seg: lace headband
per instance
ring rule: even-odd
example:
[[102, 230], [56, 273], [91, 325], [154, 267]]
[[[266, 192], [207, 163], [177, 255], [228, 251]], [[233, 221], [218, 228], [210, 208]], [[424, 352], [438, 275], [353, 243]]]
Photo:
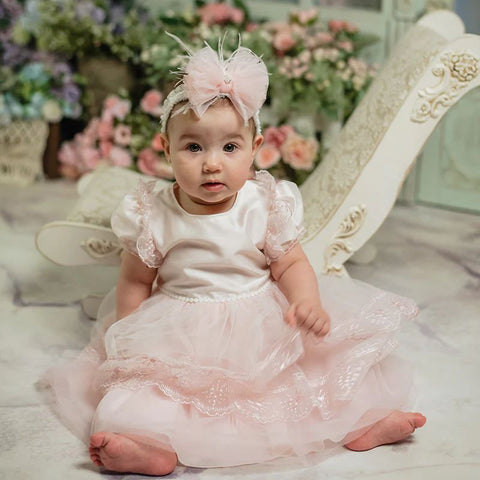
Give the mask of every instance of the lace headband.
[[186, 66], [179, 72], [182, 78], [176, 88], [172, 90], [165, 100], [161, 120], [161, 132], [165, 133], [168, 120], [174, 107], [180, 102], [187, 101], [185, 105], [178, 109], [173, 115], [184, 113], [191, 109], [200, 118], [211, 105], [219, 98], [228, 98], [241, 116], [247, 126], [250, 117], [254, 120], [257, 134], [261, 134], [261, 127], [259, 117], [259, 111], [265, 100], [268, 87], [268, 74], [264, 61], [249, 49], [239, 46], [228, 59], [224, 59], [222, 46], [220, 43], [218, 54], [208, 45], [195, 53], [189, 52], [189, 60]]

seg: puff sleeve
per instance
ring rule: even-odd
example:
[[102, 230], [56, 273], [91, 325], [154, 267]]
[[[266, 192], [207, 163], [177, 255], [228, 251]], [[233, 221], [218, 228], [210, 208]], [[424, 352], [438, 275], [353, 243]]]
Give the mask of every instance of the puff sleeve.
[[274, 180], [270, 187], [270, 195], [271, 195], [264, 250], [268, 263], [278, 260], [287, 253], [299, 242], [305, 231], [303, 224], [303, 204], [301, 194], [296, 184], [288, 181], [281, 181], [275, 182]]
[[155, 243], [150, 227], [150, 218], [152, 211], [155, 185], [155, 181], [144, 183], [146, 182], [140, 181], [134, 193], [126, 195], [120, 203], [112, 215], [111, 220], [111, 226], [113, 231], [118, 238], [121, 246], [128, 252], [137, 256], [149, 267], [154, 268], [158, 268], [162, 262], [162, 257]]

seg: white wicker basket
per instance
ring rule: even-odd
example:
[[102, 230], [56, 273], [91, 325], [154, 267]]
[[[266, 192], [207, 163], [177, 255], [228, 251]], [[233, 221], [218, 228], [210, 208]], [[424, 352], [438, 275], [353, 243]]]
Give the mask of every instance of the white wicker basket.
[[43, 172], [43, 162], [42, 162], [49, 131], [48, 123], [42, 120], [21, 121], [19, 120], [4, 126], [0, 126], [0, 183], [11, 183], [21, 185], [27, 185], [33, 182], [42, 176]]

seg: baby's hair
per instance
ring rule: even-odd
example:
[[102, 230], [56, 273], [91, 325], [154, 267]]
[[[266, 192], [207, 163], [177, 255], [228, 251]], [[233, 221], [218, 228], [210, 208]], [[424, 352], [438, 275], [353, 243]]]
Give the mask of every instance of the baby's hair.
[[[235, 108], [229, 98], [225, 97], [220, 97], [208, 108], [227, 108], [225, 107]], [[169, 127], [170, 119], [174, 116], [175, 112], [188, 102], [188, 100], [184, 100], [175, 105], [172, 111], [172, 113], [167, 121], [165, 130], [165, 134], [168, 139]], [[255, 138], [257, 133], [257, 128], [255, 122], [253, 118], [248, 118], [248, 127], [252, 136], [252, 142]]]

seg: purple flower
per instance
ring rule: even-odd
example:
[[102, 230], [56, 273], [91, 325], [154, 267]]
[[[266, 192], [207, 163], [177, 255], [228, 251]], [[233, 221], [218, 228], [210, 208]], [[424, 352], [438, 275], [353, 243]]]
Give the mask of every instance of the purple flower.
[[53, 75], [56, 77], [63, 75], [65, 75], [70, 76], [72, 72], [71, 67], [65, 62], [58, 62], [53, 65]]
[[2, 63], [6, 66], [14, 67], [18, 65], [22, 65], [26, 63], [30, 58], [32, 52], [22, 47], [17, 45], [10, 42], [4, 42], [3, 45]]
[[102, 24], [105, 21], [106, 15], [104, 10], [100, 8], [95, 8], [92, 13], [92, 17], [94, 21], [98, 24]]
[[[15, 18], [19, 16], [22, 12], [22, 6], [15, 0], [3, 0], [2, 3], [4, 5], [0, 6], [0, 7], [3, 11], [4, 12], [8, 12], [9, 16], [13, 18]], [[0, 16], [1, 19], [3, 17], [1, 16]]]
[[77, 18], [81, 19], [86, 18], [91, 18], [95, 23], [99, 24], [103, 23], [105, 19], [105, 12], [102, 8], [96, 7], [91, 1], [82, 0], [77, 4], [76, 9]]
[[77, 85], [73, 84], [74, 83], [70, 83], [63, 86], [62, 93], [63, 98], [68, 102], [74, 104], [78, 102], [80, 98], [81, 94], [81, 92]]

